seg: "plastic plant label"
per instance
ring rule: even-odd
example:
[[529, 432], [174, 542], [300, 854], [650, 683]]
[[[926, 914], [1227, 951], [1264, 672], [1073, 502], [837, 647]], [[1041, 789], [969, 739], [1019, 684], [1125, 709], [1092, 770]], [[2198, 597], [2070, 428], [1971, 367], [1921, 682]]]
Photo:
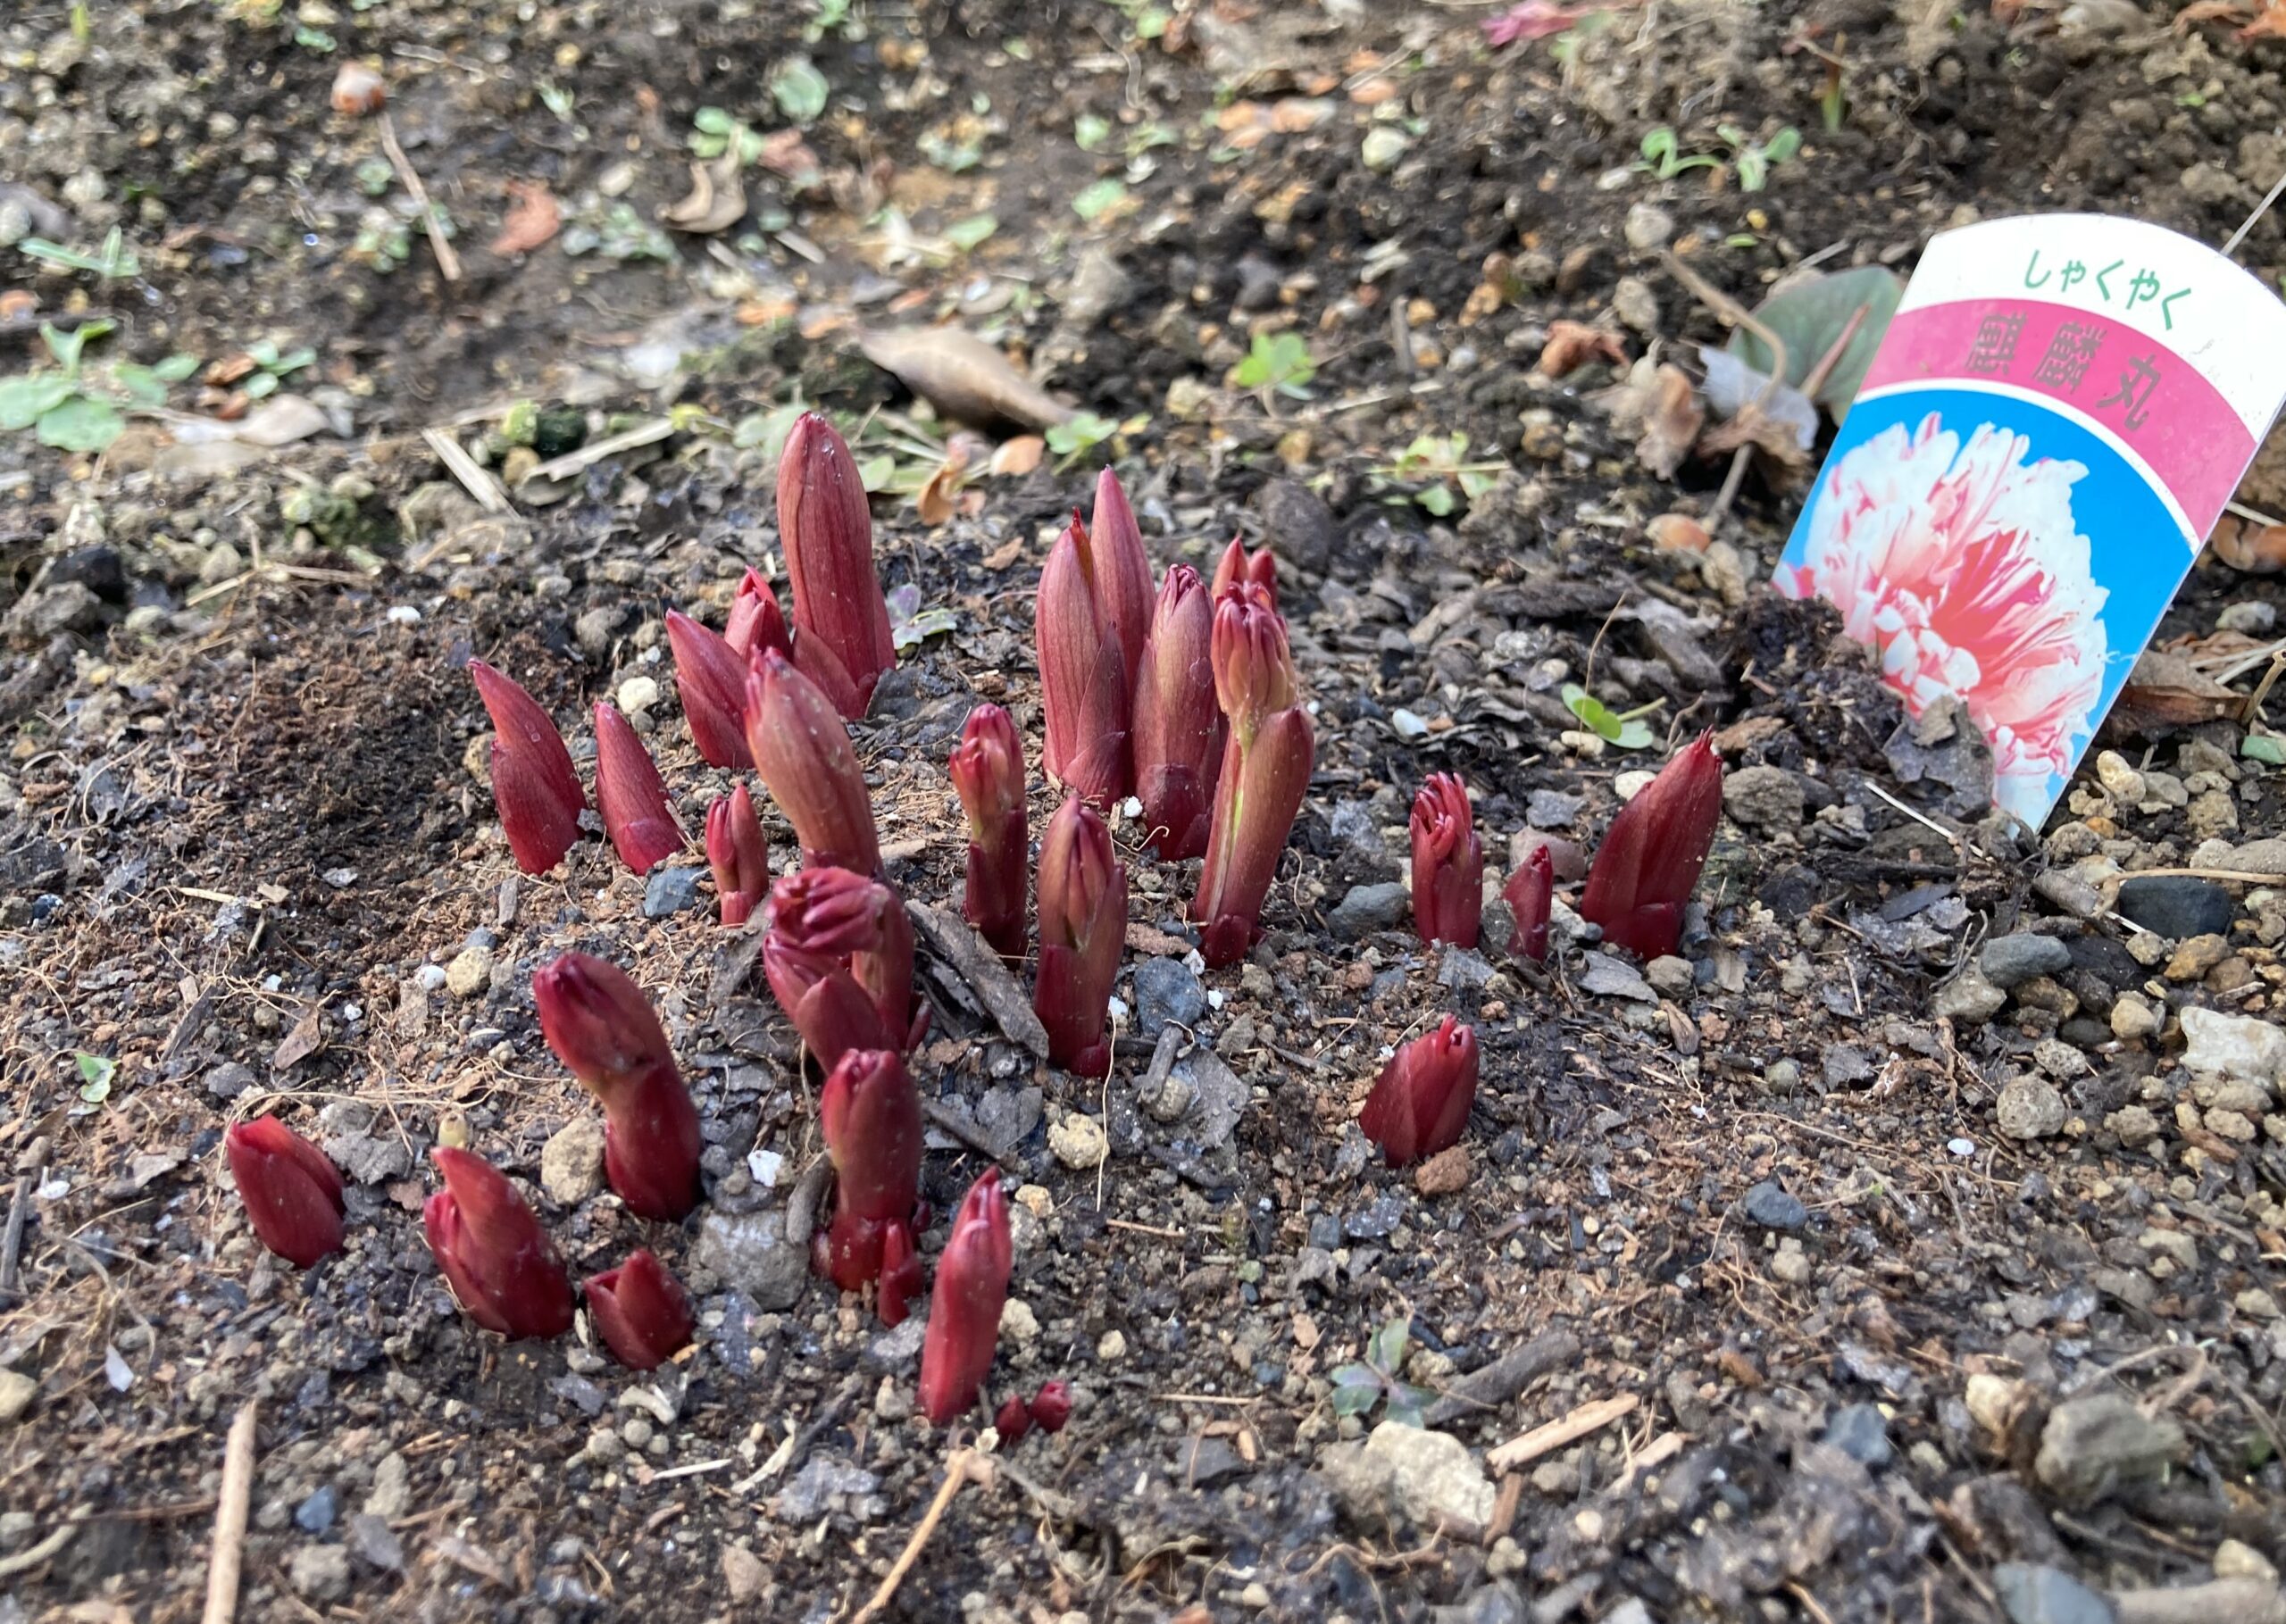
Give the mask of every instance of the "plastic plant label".
[[1996, 804], [2037, 828], [2051, 809], [2286, 398], [2286, 306], [2250, 275], [2206, 246], [2152, 224], [2082, 213], [1989, 221], [1931, 240], [1835, 441], [1774, 576], [1781, 594], [1832, 601], [1850, 635], [1877, 650], [1884, 678], [1915, 716], [1946, 694], [1956, 695], [1993, 746]]

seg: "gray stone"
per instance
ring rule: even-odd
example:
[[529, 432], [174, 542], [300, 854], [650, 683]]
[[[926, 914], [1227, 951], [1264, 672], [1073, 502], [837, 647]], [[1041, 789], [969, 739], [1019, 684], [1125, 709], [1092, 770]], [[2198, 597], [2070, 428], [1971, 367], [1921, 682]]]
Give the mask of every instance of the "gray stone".
[[1724, 809], [1739, 824], [1776, 831], [1793, 830], [1801, 824], [1805, 807], [1805, 791], [1798, 777], [1783, 769], [1767, 764], [1741, 768], [1724, 776], [1722, 791]]
[[1843, 1407], [1831, 1417], [1823, 1440], [1870, 1469], [1879, 1469], [1893, 1459], [1894, 1450], [1887, 1433], [1887, 1422], [1878, 1407], [1871, 1403], [1860, 1403]]
[[207, 1072], [204, 1080], [208, 1092], [217, 1097], [225, 1100], [234, 1098], [256, 1083], [258, 1079], [251, 1069], [239, 1062], [227, 1062], [214, 1067]]
[[387, 1521], [403, 1518], [411, 1508], [408, 1463], [401, 1453], [392, 1451], [379, 1462], [363, 1508], [364, 1512]]
[[1372, 933], [1394, 928], [1407, 916], [1411, 898], [1406, 887], [1397, 881], [1355, 886], [1328, 915], [1328, 923], [1339, 939], [1356, 940]]
[[1674, 220], [1668, 212], [1648, 203], [1637, 203], [1630, 207], [1623, 224], [1623, 235], [1630, 247], [1640, 252], [1648, 252], [1664, 245], [1672, 237], [1674, 229]]
[[2232, 895], [2223, 886], [2190, 876], [2134, 876], [2122, 882], [2115, 905], [2120, 915], [2170, 940], [2182, 940], [2204, 935], [2228, 935], [2236, 910]]
[[1187, 1086], [1192, 1093], [1192, 1114], [1200, 1147], [1212, 1150], [1228, 1143], [1251, 1097], [1248, 1087], [1214, 1051], [1202, 1046], [1194, 1048], [1174, 1065], [1169, 1079]]
[[1748, 1220], [1762, 1227], [1781, 1231], [1800, 1230], [1807, 1223], [1808, 1214], [1806, 1204], [1772, 1181], [1763, 1181], [1752, 1187], [1744, 1197], [1743, 1209]]
[[27, 1413], [38, 1392], [38, 1383], [34, 1378], [19, 1370], [0, 1369], [0, 1425], [13, 1424]]
[[1549, 789], [1534, 789], [1528, 796], [1526, 811], [1527, 822], [1535, 829], [1562, 829], [1571, 826], [1583, 805], [1584, 796]]
[[347, 1593], [350, 1575], [348, 1551], [339, 1545], [320, 1545], [305, 1546], [296, 1551], [289, 1560], [288, 1576], [290, 1586], [296, 1594], [308, 1600], [328, 1602], [338, 1600]]
[[2037, 976], [2059, 976], [2072, 966], [2069, 946], [2055, 937], [2032, 933], [2018, 933], [1993, 938], [1983, 945], [1976, 963], [1984, 979], [1998, 988], [2010, 989]]
[[1998, 1012], [2007, 1002], [2007, 992], [1993, 985], [1974, 965], [1965, 969], [1937, 988], [1931, 1001], [1932, 1014], [1961, 1025], [1981, 1025]]
[[1147, 1041], [1155, 1041], [1170, 1024], [1194, 1029], [1208, 1007], [1206, 991], [1198, 977], [1182, 960], [1167, 957], [1144, 958], [1134, 969], [1133, 979], [1139, 1035]]
[[1691, 991], [1695, 983], [1695, 971], [1689, 961], [1675, 955], [1669, 954], [1653, 958], [1645, 966], [1646, 979], [1658, 991], [1671, 996], [1681, 996]]
[[662, 918], [697, 907], [700, 903], [699, 879], [708, 870], [698, 867], [664, 867], [654, 871], [647, 883], [641, 912], [647, 918]]
[[321, 1486], [304, 1500], [293, 1513], [296, 1525], [306, 1533], [322, 1535], [330, 1529], [337, 1515], [337, 1495], [330, 1485]]
[[1320, 1455], [1317, 1470], [1350, 1515], [1364, 1527], [1380, 1528], [1388, 1518], [1429, 1532], [1441, 1528], [1460, 1538], [1477, 1539], [1489, 1523], [1498, 1497], [1496, 1489], [1468, 1447], [1447, 1433], [1384, 1420], [1364, 1441], [1333, 1445]]
[[403, 1570], [405, 1557], [402, 1541], [384, 1519], [367, 1512], [351, 1515], [346, 1525], [349, 1547], [363, 1561], [380, 1570], [394, 1572]]
[[1437, 978], [1439, 985], [1454, 991], [1473, 992], [1482, 990], [1495, 972], [1492, 966], [1479, 952], [1446, 944], [1441, 952]]
[[[1498, 1581], [1481, 1587], [1456, 1603], [1431, 1608], [1429, 1614], [1431, 1624], [1523, 1624], [1528, 1616], [1522, 1600], [1513, 1586]], [[1190, 1476], [1203, 1483], [1195, 1472]]]
[[2025, 1075], [2014, 1078], [2002, 1087], [1995, 1108], [1996, 1124], [2002, 1135], [2026, 1141], [2050, 1137], [2063, 1128], [2068, 1114], [2065, 1102], [2052, 1085], [2039, 1077]]
[[1631, 964], [1609, 954], [1593, 954], [1587, 956], [1577, 979], [1581, 989], [1593, 995], [1623, 997], [1647, 1003], [1657, 1003], [1657, 993]]
[[1331, 562], [1338, 531], [1332, 512], [1323, 499], [1301, 482], [1285, 479], [1272, 479], [1257, 490], [1251, 504], [1263, 519], [1264, 538], [1276, 554], [1309, 574], [1322, 574]]
[[2047, 1566], [2007, 1562], [1997, 1565], [1992, 1577], [1993, 1585], [2012, 1624], [2115, 1624], [2115, 1614], [2108, 1601], [2059, 1570]]
[[2232, 853], [2228, 866], [2240, 871], [2282, 877], [2286, 877], [2286, 837], [2268, 837], [2239, 845]]
[[[838, 1498], [868, 1501], [875, 1499], [880, 1480], [877, 1475], [826, 1453], [817, 1453], [797, 1473], [779, 1496], [778, 1513], [781, 1520], [797, 1525], [813, 1521]], [[862, 1508], [852, 1506], [853, 1512], [863, 1515]]]
[[2228, 1014], [2198, 1006], [2182, 1009], [2180, 1018], [2187, 1045], [2182, 1064], [2193, 1072], [2242, 1078], [2272, 1085], [2286, 1079], [2286, 1030], [2256, 1017]]
[[713, 1272], [726, 1284], [745, 1293], [762, 1310], [778, 1312], [790, 1308], [804, 1295], [809, 1277], [806, 1250], [787, 1243], [779, 1213], [769, 1211], [735, 1214], [711, 1208], [703, 1215], [693, 1256], [695, 1267]]
[[541, 1154], [539, 1182], [550, 1199], [565, 1207], [575, 1207], [601, 1191], [605, 1179], [605, 1126], [599, 1119], [584, 1114], [572, 1120], [546, 1140]]
[[27, 593], [8, 612], [4, 625], [10, 633], [28, 642], [43, 642], [61, 633], [92, 631], [100, 622], [102, 604], [98, 595], [79, 581], [64, 581], [44, 586]]
[[2131, 1400], [2115, 1393], [2099, 1393], [2070, 1399], [2052, 1410], [2042, 1434], [2034, 1470], [2042, 1485], [2065, 1498], [2082, 1502], [2099, 1497], [2122, 1481], [2157, 1475], [2182, 1455], [2185, 1441], [2181, 1427], [2167, 1417], [2147, 1417]]

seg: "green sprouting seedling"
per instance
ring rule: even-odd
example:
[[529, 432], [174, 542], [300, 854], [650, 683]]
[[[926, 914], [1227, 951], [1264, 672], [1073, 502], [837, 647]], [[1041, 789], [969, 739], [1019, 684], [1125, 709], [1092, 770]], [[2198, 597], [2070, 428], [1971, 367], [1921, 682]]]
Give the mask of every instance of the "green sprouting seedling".
[[1633, 167], [1651, 173], [1661, 181], [1670, 180], [1690, 169], [1720, 167], [1723, 160], [1711, 154], [1684, 154], [1679, 136], [1672, 127], [1657, 126], [1647, 132], [1639, 144], [1640, 158]]
[[101, 283], [133, 279], [139, 275], [139, 260], [125, 245], [121, 229], [114, 226], [107, 234], [99, 250], [92, 254], [35, 237], [23, 237], [16, 245], [20, 251], [39, 261], [51, 269], [80, 271], [94, 273]]
[[1410, 492], [1393, 492], [1383, 498], [1393, 504], [1411, 501], [1436, 517], [1448, 517], [1457, 506], [1455, 492], [1472, 502], [1488, 491], [1509, 465], [1498, 459], [1471, 462], [1465, 456], [1471, 440], [1464, 431], [1447, 435], [1426, 433], [1417, 437], [1390, 462], [1375, 466], [1370, 471], [1377, 485], [1400, 484], [1417, 487]]
[[1248, 354], [1236, 369], [1235, 381], [1241, 388], [1270, 390], [1297, 399], [1310, 399], [1308, 386], [1317, 370], [1305, 338], [1291, 330], [1274, 333], [1256, 333]]
[[909, 581], [889, 591], [885, 599], [890, 615], [893, 643], [898, 654], [908, 654], [921, 646], [929, 637], [951, 633], [957, 629], [957, 617], [952, 610], [941, 606], [923, 608], [921, 588]]
[[782, 59], [772, 74], [768, 85], [780, 111], [796, 124], [809, 125], [824, 113], [831, 93], [830, 84], [807, 56], [797, 54]]
[[1330, 1403], [1337, 1416], [1364, 1416], [1378, 1403], [1386, 1402], [1385, 1419], [1399, 1425], [1417, 1428], [1423, 1425], [1425, 1412], [1435, 1395], [1429, 1390], [1406, 1383], [1398, 1378], [1408, 1340], [1407, 1320], [1393, 1318], [1369, 1338], [1364, 1361], [1339, 1365], [1328, 1373], [1332, 1387]]
[[1059, 458], [1059, 468], [1067, 467], [1114, 437], [1119, 431], [1120, 424], [1095, 413], [1082, 411], [1063, 422], [1047, 428], [1045, 437], [1047, 448]]
[[693, 129], [686, 143], [694, 156], [710, 162], [735, 146], [740, 167], [757, 162], [763, 150], [763, 137], [745, 122], [719, 106], [701, 106], [692, 116]]
[[250, 398], [261, 399], [274, 392], [286, 376], [313, 364], [317, 354], [306, 346], [282, 354], [276, 344], [266, 339], [248, 346], [245, 353], [257, 369], [244, 379], [239, 386]]
[[852, 0], [808, 0], [813, 17], [804, 29], [804, 40], [814, 44], [830, 34], [838, 33], [854, 41], [864, 37], [863, 27], [853, 14]]
[[1717, 126], [1717, 133], [1733, 147], [1733, 162], [1742, 191], [1757, 193], [1767, 185], [1770, 169], [1794, 157], [1799, 150], [1801, 139], [1798, 130], [1790, 125], [1781, 128], [1765, 143], [1752, 143], [1739, 126], [1724, 123]]
[[1655, 736], [1640, 718], [1660, 708], [1665, 702], [1660, 699], [1623, 713], [1613, 712], [1578, 684], [1565, 684], [1560, 692], [1564, 704], [1586, 728], [1618, 748], [1631, 750], [1646, 748], [1654, 742]]
[[94, 319], [67, 331], [45, 323], [40, 330], [56, 368], [0, 379], [0, 431], [33, 430], [39, 442], [69, 452], [98, 453], [110, 446], [125, 429], [127, 411], [163, 406], [170, 386], [188, 377], [198, 364], [196, 356], [176, 354], [150, 367], [122, 361], [91, 369], [86, 362], [86, 346], [113, 330], [114, 322]]

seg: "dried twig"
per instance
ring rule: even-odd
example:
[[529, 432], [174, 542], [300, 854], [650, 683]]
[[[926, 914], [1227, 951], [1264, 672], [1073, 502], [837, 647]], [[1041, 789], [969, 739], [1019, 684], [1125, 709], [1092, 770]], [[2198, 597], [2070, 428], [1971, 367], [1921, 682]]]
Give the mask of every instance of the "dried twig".
[[80, 1523], [76, 1520], [65, 1522], [36, 1545], [24, 1551], [0, 1560], [0, 1579], [37, 1567], [56, 1554], [78, 1530]]
[[18, 1295], [18, 1274], [22, 1237], [29, 1204], [29, 1195], [34, 1181], [33, 1175], [27, 1173], [17, 1178], [6, 1219], [4, 1232], [0, 1232], [0, 1300], [13, 1300]]
[[[1670, 250], [1663, 250], [1663, 260], [1671, 274], [1690, 293], [1725, 322], [1744, 328], [1760, 339], [1771, 352], [1772, 366], [1762, 388], [1745, 410], [1760, 412], [1765, 410], [1790, 369], [1790, 356], [1782, 338], [1737, 300], [1714, 286]], [[1710, 533], [1717, 528], [1737, 493], [1751, 454], [1752, 439], [1739, 446], [1723, 487], [1702, 522]]]
[[905, 1578], [910, 1573], [955, 1495], [965, 1483], [981, 1479], [983, 1463], [973, 1449], [964, 1446], [948, 1459], [944, 1479], [906, 1545], [870, 1599], [852, 1618], [851, 1624], [864, 1624], [880, 1614], [889, 1605]]
[[238, 1602], [253, 1474], [258, 1401], [250, 1398], [238, 1413], [228, 1434], [223, 1468], [218, 1494], [213, 1546], [210, 1560], [204, 1624], [232, 1624]]
[[446, 431], [434, 427], [422, 429], [420, 436], [430, 450], [487, 512], [500, 513], [510, 512], [510, 504], [497, 480], [489, 471], [479, 466], [462, 446]]
[[1582, 1404], [1566, 1415], [1531, 1430], [1491, 1451], [1487, 1457], [1488, 1465], [1497, 1471], [1522, 1465], [1597, 1431], [1633, 1412], [1640, 1403], [1637, 1394], [1623, 1394]]
[[378, 125], [383, 149], [402, 184], [424, 213], [428, 225], [428, 237], [440, 272], [447, 282], [460, 281], [463, 271], [456, 254], [446, 237], [444, 219], [397, 140], [390, 115], [385, 110], [379, 115]]

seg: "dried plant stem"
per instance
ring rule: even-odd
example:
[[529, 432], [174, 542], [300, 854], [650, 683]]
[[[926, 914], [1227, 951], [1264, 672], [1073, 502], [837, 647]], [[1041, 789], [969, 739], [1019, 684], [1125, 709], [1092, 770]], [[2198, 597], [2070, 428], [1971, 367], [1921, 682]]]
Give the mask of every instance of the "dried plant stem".
[[972, 1448], [964, 1447], [955, 1452], [947, 1462], [944, 1479], [906, 1545], [870, 1599], [852, 1618], [851, 1624], [864, 1624], [880, 1614], [889, 1605], [901, 1584], [911, 1571], [959, 1489], [969, 1481], [980, 1480], [985, 1466]]
[[217, 1497], [213, 1547], [211, 1556], [203, 1624], [232, 1624], [238, 1603], [253, 1474], [258, 1401], [250, 1399], [239, 1411], [228, 1434], [222, 1474]]
[[385, 111], [379, 115], [378, 125], [384, 151], [399, 179], [427, 220], [429, 239], [441, 274], [448, 283], [460, 281], [463, 271], [456, 254], [446, 237], [443, 217], [397, 140], [390, 115]]

